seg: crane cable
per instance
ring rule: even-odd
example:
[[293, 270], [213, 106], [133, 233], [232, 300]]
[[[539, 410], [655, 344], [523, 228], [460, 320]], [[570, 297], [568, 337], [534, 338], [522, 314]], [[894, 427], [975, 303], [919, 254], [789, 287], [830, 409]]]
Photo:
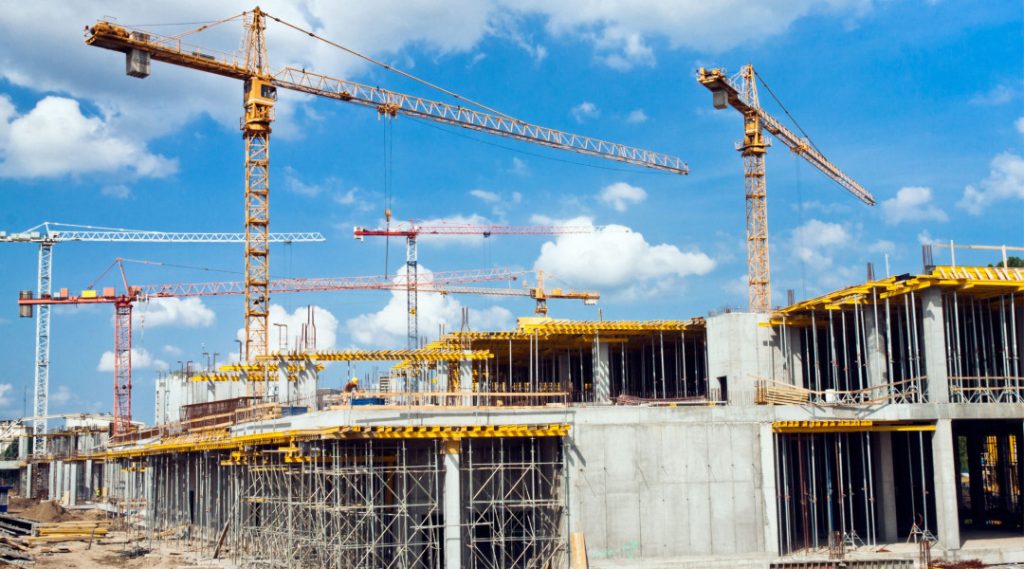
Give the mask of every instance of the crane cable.
[[754, 74], [756, 77], [783, 111], [786, 114], [796, 127], [804, 136], [805, 141], [820, 154], [823, 154], [811, 140], [809, 136], [779, 99], [760, 75], [754, 69]]
[[462, 96], [452, 91], [399, 69], [318, 35], [314, 32], [307, 30], [264, 12], [265, 16], [283, 25], [357, 57], [388, 70], [460, 100], [500, 116], [514, 120], [514, 118], [495, 109], [473, 100]]

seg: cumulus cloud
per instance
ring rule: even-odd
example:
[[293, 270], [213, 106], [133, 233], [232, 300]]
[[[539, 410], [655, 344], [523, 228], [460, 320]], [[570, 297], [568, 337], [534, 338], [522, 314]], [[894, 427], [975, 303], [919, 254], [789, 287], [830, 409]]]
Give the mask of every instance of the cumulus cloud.
[[881, 211], [886, 222], [890, 224], [896, 224], [907, 221], [935, 221], [944, 222], [949, 219], [944, 211], [932, 203], [932, 189], [925, 187], [919, 187], [911, 186], [900, 189], [894, 197], [883, 201], [881, 205]]
[[137, 306], [132, 315], [134, 324], [138, 326], [152, 327], [173, 326], [189, 328], [208, 327], [215, 322], [215, 313], [203, 303], [201, 298], [175, 298], [155, 298]]
[[[143, 348], [131, 348], [131, 366], [133, 370], [152, 369], [163, 371], [169, 368], [168, 363], [160, 359], [153, 356], [150, 352]], [[113, 351], [106, 351], [102, 355], [96, 369], [101, 372], [113, 372], [115, 360]]]
[[1024, 135], [1024, 117], [1019, 117], [1015, 122], [1015, 127], [1018, 133]]
[[[404, 346], [407, 338], [407, 299], [405, 290], [393, 290], [386, 305], [378, 311], [361, 314], [346, 321], [346, 327], [354, 342], [362, 346], [395, 347]], [[454, 329], [461, 323], [462, 304], [450, 295], [420, 293], [417, 298], [417, 318], [420, 335], [434, 335], [442, 323], [448, 331]], [[512, 312], [500, 306], [493, 306], [483, 310], [470, 309], [470, 324], [475, 329], [500, 330], [511, 328], [513, 320]], [[427, 283], [432, 281], [432, 272], [421, 264], [417, 273], [418, 282]], [[405, 266], [396, 275], [395, 282], [405, 282]]]
[[978, 105], [991, 106], [1003, 105], [1012, 101], [1018, 97], [1020, 93], [1020, 88], [1011, 85], [1003, 83], [995, 86], [988, 91], [976, 94], [970, 99], [970, 103]]
[[177, 161], [147, 152], [144, 143], [114, 132], [107, 117], [84, 116], [77, 100], [64, 97], [48, 96], [38, 101], [33, 109], [20, 116], [8, 97], [0, 95], [0, 176], [11, 178], [53, 178], [68, 175], [103, 172], [119, 172], [140, 177], [164, 177], [176, 171]]
[[792, 241], [795, 246], [792, 251], [799, 259], [815, 270], [832, 267], [834, 255], [837, 249], [844, 248], [851, 244], [852, 236], [846, 227], [840, 224], [812, 219], [793, 230]]
[[996, 202], [1006, 200], [1024, 200], [1024, 158], [1016, 154], [1005, 152], [996, 156], [991, 162], [989, 176], [977, 185], [968, 185], [965, 189], [962, 197], [957, 205], [972, 215], [980, 215], [985, 208]]
[[683, 251], [674, 245], [666, 244], [653, 245], [647, 242], [643, 235], [620, 225], [611, 225], [595, 228], [589, 218], [581, 217], [561, 222], [565, 225], [593, 228], [593, 232], [559, 235], [556, 240], [544, 243], [533, 267], [555, 274], [562, 280], [574, 286], [596, 287], [601, 292], [615, 288], [628, 297], [667, 291], [675, 287], [687, 276], [708, 274], [715, 266], [715, 261], [699, 250]]
[[[49, 394], [48, 398], [50, 403], [52, 403], [58, 406], [66, 405], [74, 399], [74, 395], [70, 389], [67, 386], [61, 385], [54, 391]], [[112, 369], [108, 371], [112, 371]]]
[[469, 192], [470, 195], [486, 203], [494, 203], [500, 201], [500, 197], [497, 193], [489, 191], [478, 189], [474, 189]]
[[[268, 312], [269, 330], [268, 344], [271, 351], [288, 350], [294, 349], [302, 344], [304, 326], [307, 330], [305, 338], [315, 349], [330, 349], [336, 347], [339, 320], [328, 310], [316, 305], [312, 305], [313, 326], [307, 327], [309, 320], [309, 307], [300, 307], [289, 313], [283, 306], [272, 303]], [[244, 342], [245, 338], [244, 327], [236, 330], [236, 339]], [[237, 354], [230, 354], [228, 359], [238, 360]]]
[[600, 111], [594, 103], [588, 101], [584, 101], [570, 109], [570, 113], [578, 123], [582, 123], [589, 119], [597, 118], [600, 114]]
[[12, 405], [13, 401], [10, 393], [13, 388], [12, 384], [4, 383], [0, 385], [0, 408], [8, 408]]
[[[424, 233], [420, 235], [418, 239], [419, 243], [429, 243], [434, 246], [480, 246], [484, 244], [486, 238], [481, 234], [450, 234], [432, 235]], [[420, 226], [460, 226], [471, 225], [476, 226], [493, 224], [489, 219], [481, 215], [475, 213], [468, 215], [459, 214], [445, 217], [420, 220], [415, 223]], [[494, 207], [499, 207], [504, 201], [500, 200]]]
[[626, 118], [626, 122], [630, 124], [641, 124], [647, 122], [648, 117], [643, 109], [637, 108], [639, 109], [635, 109], [628, 114]]
[[610, 206], [618, 212], [624, 212], [628, 209], [630, 205], [635, 205], [641, 203], [646, 199], [647, 195], [645, 190], [639, 187], [623, 182], [618, 182], [605, 187], [599, 192], [598, 197], [601, 202]]

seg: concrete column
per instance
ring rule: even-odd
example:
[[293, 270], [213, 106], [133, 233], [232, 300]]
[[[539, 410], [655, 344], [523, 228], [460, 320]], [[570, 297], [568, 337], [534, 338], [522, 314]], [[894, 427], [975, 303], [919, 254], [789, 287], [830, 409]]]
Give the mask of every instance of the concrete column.
[[603, 343], [595, 339], [592, 350], [593, 382], [593, 398], [595, 403], [610, 403], [610, 382], [609, 347], [607, 343]]
[[878, 537], [882, 542], [893, 543], [899, 541], [897, 522], [895, 487], [895, 477], [893, 465], [892, 437], [890, 432], [880, 432], [873, 435], [872, 446], [873, 454], [872, 458], [875, 471], [875, 490], [876, 512], [878, 527]]
[[[866, 346], [864, 346], [864, 353], [867, 360], [868, 378], [869, 385], [874, 386], [884, 385], [891, 382], [888, 376], [888, 362], [886, 350], [886, 340], [876, 320], [873, 306], [865, 304], [863, 314], [866, 334]], [[871, 397], [876, 397], [880, 394], [876, 392]]]
[[92, 476], [93, 468], [91, 459], [87, 459], [84, 464], [83, 483], [85, 496], [84, 497], [86, 501], [93, 501], [94, 495], [92, 480]]
[[49, 463], [49, 474], [48, 479], [47, 500], [54, 500], [57, 490], [57, 483], [60, 466], [59, 461], [53, 461]]
[[76, 462], [68, 464], [69, 474], [68, 478], [69, 492], [69, 506], [76, 506], [78, 498], [78, 477], [80, 469], [80, 464]]
[[957, 472], [956, 461], [957, 456], [954, 450], [951, 422], [949, 419], [938, 419], [932, 438], [932, 451], [934, 470], [934, 493], [936, 508], [936, 521], [937, 537], [941, 546], [947, 550], [959, 550], [961, 546], [959, 529]]
[[33, 495], [33, 484], [34, 466], [31, 462], [26, 465], [25, 474], [26, 480], [22, 490], [23, 497], [31, 498]]
[[28, 436], [19, 436], [18, 443], [18, 456], [19, 460], [23, 460], [27, 459], [29, 453], [28, 450], [28, 444], [29, 440]]
[[460, 441], [443, 441], [442, 451], [444, 458], [444, 492], [443, 496], [444, 546], [445, 569], [461, 569], [462, 565], [461, 512], [461, 481], [460, 477], [461, 447]]
[[472, 405], [473, 381], [473, 374], [472, 359], [459, 360], [459, 391], [467, 395], [462, 398], [462, 404], [467, 406]]
[[946, 351], [944, 331], [944, 322], [941, 298], [941, 290], [937, 288], [928, 288], [921, 292], [921, 300], [923, 311], [922, 339], [921, 343], [924, 350], [924, 372], [927, 378], [929, 403], [949, 403], [949, 392]]
[[771, 423], [762, 423], [759, 427], [760, 462], [761, 480], [761, 495], [763, 499], [763, 517], [761, 521], [763, 528], [765, 553], [779, 555], [779, 550], [777, 485], [775, 466], [775, 457], [774, 436]]

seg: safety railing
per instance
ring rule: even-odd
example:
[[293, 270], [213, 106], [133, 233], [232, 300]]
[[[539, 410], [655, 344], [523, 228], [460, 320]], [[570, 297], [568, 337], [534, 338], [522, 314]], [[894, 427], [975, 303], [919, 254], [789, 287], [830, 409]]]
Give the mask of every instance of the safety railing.
[[909, 404], [926, 402], [926, 377], [922, 376], [885, 384], [853, 390], [837, 390], [833, 389], [813, 390], [777, 381], [765, 379], [756, 380], [755, 403], [769, 405], [806, 405], [829, 406], [868, 406], [886, 404]]
[[1024, 377], [1004, 376], [950, 376], [949, 381], [950, 402], [959, 403], [1024, 403]]
[[334, 394], [324, 397], [324, 404], [329, 409], [346, 408], [364, 406], [407, 406], [438, 407], [545, 407], [556, 406], [563, 407], [568, 405], [569, 397], [568, 392], [459, 392], [401, 392]]

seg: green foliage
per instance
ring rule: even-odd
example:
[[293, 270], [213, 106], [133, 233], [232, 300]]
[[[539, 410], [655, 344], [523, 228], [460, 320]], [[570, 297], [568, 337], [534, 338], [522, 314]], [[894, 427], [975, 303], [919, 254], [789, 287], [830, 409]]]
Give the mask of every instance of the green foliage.
[[[1019, 257], [1015, 256], [1007, 256], [1007, 266], [1010, 268], [1024, 268], [1024, 258]], [[987, 267], [1002, 267], [1003, 265], [1001, 260], [994, 264], [990, 263]]]

